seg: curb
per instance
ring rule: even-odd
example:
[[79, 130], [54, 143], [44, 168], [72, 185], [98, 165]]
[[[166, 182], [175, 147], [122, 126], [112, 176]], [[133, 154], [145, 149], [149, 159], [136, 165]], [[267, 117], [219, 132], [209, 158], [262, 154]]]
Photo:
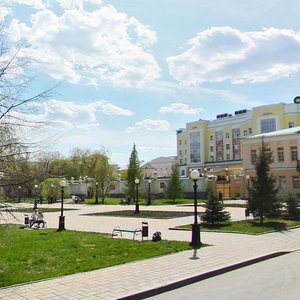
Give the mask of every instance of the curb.
[[157, 295], [166, 292], [200, 281], [219, 275], [247, 266], [266, 260], [287, 254], [288, 254], [294, 251], [280, 251], [282, 252], [277, 252], [262, 256], [252, 259], [219, 269], [197, 275], [180, 281], [175, 282], [156, 288], [145, 291], [128, 296], [117, 299], [121, 300], [136, 300], [143, 299]]

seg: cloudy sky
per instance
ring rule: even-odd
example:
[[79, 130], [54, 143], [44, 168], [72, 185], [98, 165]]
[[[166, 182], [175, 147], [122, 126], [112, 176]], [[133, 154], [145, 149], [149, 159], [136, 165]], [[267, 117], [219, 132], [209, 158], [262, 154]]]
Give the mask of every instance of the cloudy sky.
[[40, 104], [37, 117], [53, 122], [51, 131], [61, 137], [52, 148], [67, 156], [74, 147], [95, 150], [105, 147], [110, 154], [111, 161], [122, 166], [127, 165], [134, 142], [137, 148], [140, 160], [147, 161], [160, 156], [176, 155], [176, 131], [187, 123], [200, 119], [212, 120], [219, 114], [266, 104], [292, 101], [295, 96], [300, 94], [300, 24], [299, 20], [300, 0], [221, 0], [118, 0], [112, 1], [100, 0], [0, 0], [0, 22], [4, 24], [12, 42], [26, 42], [32, 46], [26, 50], [28, 56], [32, 58], [31, 72], [36, 78], [32, 90], [40, 91], [60, 83], [53, 98]]

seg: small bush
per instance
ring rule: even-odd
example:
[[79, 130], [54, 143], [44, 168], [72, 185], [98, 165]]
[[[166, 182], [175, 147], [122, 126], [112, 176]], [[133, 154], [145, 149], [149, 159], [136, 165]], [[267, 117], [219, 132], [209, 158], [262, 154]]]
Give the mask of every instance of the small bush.
[[293, 218], [300, 218], [300, 201], [297, 195], [289, 193], [286, 199], [287, 211], [288, 215]]

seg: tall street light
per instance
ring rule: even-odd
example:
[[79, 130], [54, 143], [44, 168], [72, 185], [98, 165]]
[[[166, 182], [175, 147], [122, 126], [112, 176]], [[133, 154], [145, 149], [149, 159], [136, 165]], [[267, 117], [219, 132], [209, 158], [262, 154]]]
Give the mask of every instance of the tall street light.
[[198, 171], [199, 170], [193, 170], [192, 172], [191, 170], [190, 176], [194, 183], [193, 185], [194, 191], [194, 224], [192, 224], [192, 239], [190, 244], [194, 249], [198, 249], [201, 247], [200, 234], [200, 224], [198, 223], [197, 206], [197, 180], [199, 179], [200, 175]]
[[98, 199], [98, 182], [96, 182], [95, 185], [95, 194], [96, 192], [95, 200], [95, 204], [99, 204]]
[[32, 209], [37, 209], [37, 192], [38, 186], [37, 183], [34, 187], [34, 208]]
[[21, 186], [18, 186], [18, 203], [20, 203], [21, 197]]
[[150, 205], [151, 203], [151, 179], [149, 179], [148, 182], [148, 200], [147, 205]]
[[66, 185], [66, 181], [65, 180], [61, 180], [59, 184], [61, 188], [61, 215], [59, 217], [59, 226], [58, 230], [60, 231], [65, 230], [65, 218], [63, 214], [63, 205], [64, 193], [64, 189]]
[[138, 190], [139, 182], [140, 182], [138, 178], [135, 179], [136, 191], [136, 196], [135, 209], [135, 213], [137, 214], [139, 213], [139, 209], [138, 194]]
[[248, 196], [248, 200], [250, 200], [250, 175], [248, 175], [250, 174], [246, 175], [247, 184]]

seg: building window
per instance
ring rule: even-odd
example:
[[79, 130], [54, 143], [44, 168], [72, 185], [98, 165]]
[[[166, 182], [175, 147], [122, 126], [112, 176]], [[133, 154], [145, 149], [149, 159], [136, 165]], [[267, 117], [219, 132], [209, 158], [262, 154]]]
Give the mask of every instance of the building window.
[[285, 190], [287, 186], [286, 181], [286, 177], [284, 176], [279, 176], [279, 189], [281, 190]]
[[252, 132], [252, 128], [248, 128], [248, 132], [251, 136]]
[[165, 182], [160, 182], [160, 187], [161, 189], [165, 189], [166, 187], [166, 186]]
[[291, 161], [297, 161], [298, 157], [297, 159], [297, 146], [291, 146], [290, 149], [291, 157]]
[[226, 144], [226, 150], [230, 150], [230, 144]]
[[221, 131], [217, 131], [216, 134], [216, 150], [217, 148], [216, 159], [217, 161], [221, 161], [224, 160], [223, 153], [223, 132]]
[[265, 153], [266, 157], [271, 158], [272, 156], [272, 152], [270, 148], [266, 148], [265, 151]]
[[214, 139], [213, 135], [210, 136], [210, 141], [213, 141]]
[[284, 162], [284, 148], [282, 147], [278, 147], [277, 150], [277, 154], [278, 162]]
[[226, 154], [226, 160], [230, 160], [230, 154]]
[[196, 163], [201, 161], [200, 144], [200, 131], [193, 131], [195, 132], [190, 132], [190, 162], [192, 163]]
[[182, 150], [179, 150], [179, 155], [182, 156]]
[[250, 151], [250, 156], [251, 164], [254, 165], [256, 164], [257, 156], [256, 150], [254, 149]]
[[181, 160], [180, 158], [179, 163], [182, 164], [182, 159]]
[[213, 152], [214, 151], [214, 147], [212, 146], [210, 146], [210, 152]]
[[248, 135], [248, 131], [246, 130], [245, 129], [243, 133], [245, 137], [246, 136]]
[[227, 140], [228, 139], [230, 138], [230, 133], [226, 132], [225, 136]]
[[293, 176], [292, 179], [293, 183], [291, 184], [293, 184], [293, 188], [296, 189], [300, 189], [300, 181], [299, 176]]
[[179, 145], [182, 145], [182, 141], [180, 139], [179, 141]]
[[232, 131], [232, 140], [233, 158], [234, 160], [239, 159], [241, 158], [240, 145], [240, 138], [239, 140], [240, 133], [240, 129], [238, 128], [234, 128]]
[[264, 119], [260, 120], [260, 133], [266, 133], [276, 131], [276, 122], [275, 118], [267, 118], [269, 119]]
[[214, 156], [210, 156], [210, 161], [213, 162], [214, 160]]
[[293, 128], [294, 126], [294, 122], [292, 121], [290, 122], [288, 122], [288, 128]]
[[181, 170], [181, 176], [185, 176], [185, 170]]

